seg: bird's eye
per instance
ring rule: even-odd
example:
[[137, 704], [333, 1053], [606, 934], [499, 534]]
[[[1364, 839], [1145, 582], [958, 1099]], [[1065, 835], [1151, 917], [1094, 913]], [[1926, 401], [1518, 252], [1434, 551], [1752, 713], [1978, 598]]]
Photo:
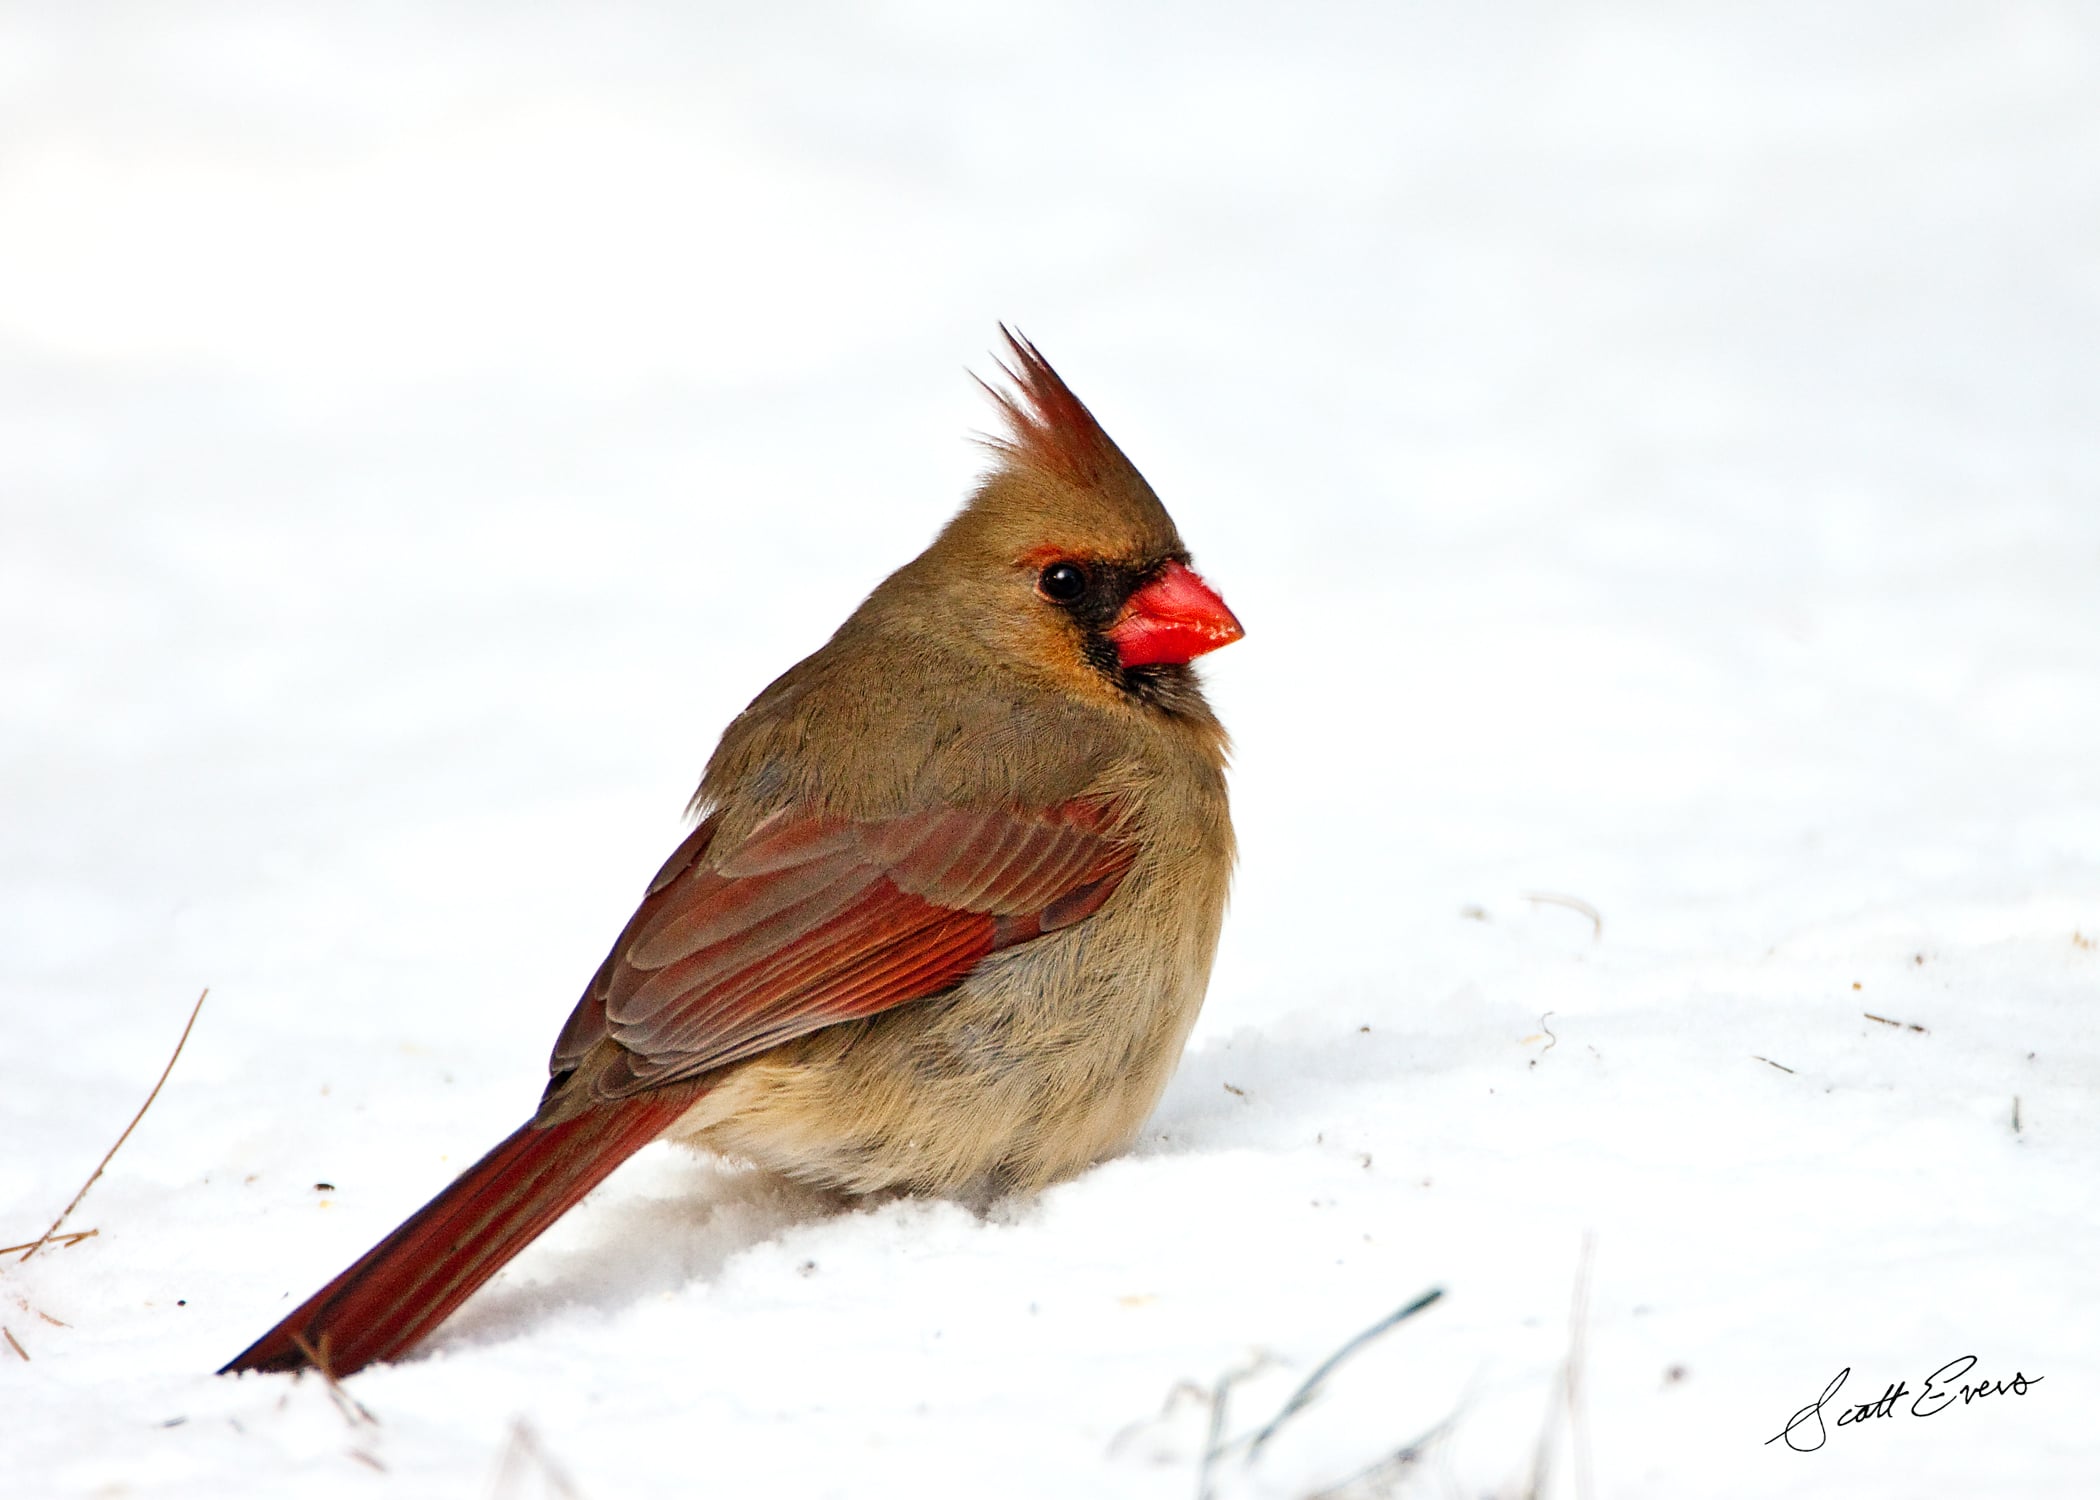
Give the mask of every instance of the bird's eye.
[[1067, 603], [1075, 601], [1087, 590], [1088, 578], [1083, 568], [1069, 562], [1058, 562], [1043, 569], [1038, 579], [1038, 590], [1046, 598], [1054, 602]]

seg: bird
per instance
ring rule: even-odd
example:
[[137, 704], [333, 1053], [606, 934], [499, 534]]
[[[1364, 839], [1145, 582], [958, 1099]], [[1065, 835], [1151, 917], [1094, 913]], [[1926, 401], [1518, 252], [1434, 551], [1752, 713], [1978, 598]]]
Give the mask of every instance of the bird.
[[1226, 788], [1229, 742], [1190, 663], [1244, 635], [1238, 619], [1201, 575], [1155, 491], [1031, 342], [1002, 324], [1001, 385], [981, 380], [1004, 430], [981, 437], [990, 465], [926, 550], [881, 581], [824, 646], [776, 678], [725, 729], [686, 812], [695, 825], [658, 872], [558, 1035], [541, 1101], [527, 1122], [219, 1372], [318, 1370], [334, 1379], [411, 1352], [483, 1283], [639, 1149], [661, 1137], [844, 1193], [1029, 1194], [1127, 1148], [1166, 1088], [1207, 990], [1236, 855]]

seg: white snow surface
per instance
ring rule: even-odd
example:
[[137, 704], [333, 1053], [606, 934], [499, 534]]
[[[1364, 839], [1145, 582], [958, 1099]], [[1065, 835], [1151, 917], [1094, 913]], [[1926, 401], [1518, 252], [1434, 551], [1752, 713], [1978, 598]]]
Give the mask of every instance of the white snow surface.
[[[1468, 1495], [1695, 1497], [2100, 1494], [2100, 1041], [2100, 14], [2076, 4], [875, 5], [9, 6], [0, 37], [0, 1241], [37, 1235], [138, 1107], [201, 986], [212, 992], [166, 1090], [67, 1226], [98, 1234], [1, 1271], [0, 1421], [7, 1496], [1188, 1496]], [[972, 482], [997, 319], [1031, 334], [1148, 474], [1250, 633], [1205, 666], [1230, 730], [1243, 861], [1207, 1010], [1138, 1148], [1032, 1200], [847, 1202], [658, 1145], [644, 1151], [407, 1360], [348, 1382], [376, 1422], [347, 1417], [320, 1381], [210, 1373], [526, 1115], [556, 1029], [661, 856], [718, 728], [930, 536]], [[1249, 1460], [1245, 1442], [1326, 1355], [1430, 1287], [1444, 1298], [1368, 1345]], [[1768, 1440], [1846, 1368], [1840, 1407], [1907, 1394], [1808, 1453]], [[1912, 1415], [1927, 1376], [1961, 1356], [2028, 1389]], [[1231, 1393], [1204, 1482], [1214, 1390]]]

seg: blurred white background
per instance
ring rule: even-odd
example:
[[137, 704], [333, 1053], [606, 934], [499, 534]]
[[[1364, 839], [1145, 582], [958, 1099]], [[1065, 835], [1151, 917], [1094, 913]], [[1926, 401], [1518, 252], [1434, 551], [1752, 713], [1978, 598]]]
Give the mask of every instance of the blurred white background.
[[[0, 1240], [33, 1236], [136, 1107], [201, 984], [215, 990], [169, 1091], [79, 1214], [101, 1237], [1, 1275], [0, 1317], [35, 1358], [0, 1362], [34, 1494], [476, 1493], [521, 1414], [588, 1492], [1193, 1494], [1203, 1417], [1159, 1404], [1264, 1350], [1296, 1372], [1429, 1283], [1453, 1292], [1318, 1441], [1215, 1477], [1221, 1493], [1310, 1495], [1462, 1408], [1441, 1454], [1393, 1484], [1520, 1493], [1561, 1354], [1577, 1243], [1596, 1234], [1586, 1438], [1599, 1494], [2090, 1493], [2100, 1456], [2079, 1432], [2098, 1368], [2093, 1001], [2100, 931], [2100, 12], [2068, 4], [1438, 4], [1412, 5], [14, 5], [0, 8], [0, 807]], [[906, 1203], [846, 1213], [780, 1186], [652, 1152], [471, 1309], [433, 1358], [362, 1379], [384, 1440], [345, 1433], [320, 1393], [204, 1376], [523, 1115], [555, 1029], [661, 855], [719, 726], [928, 538], [969, 486], [998, 319], [1034, 337], [1152, 480], [1250, 632], [1208, 675], [1235, 739], [1244, 865], [1206, 1020], [1141, 1154], [992, 1219]], [[1846, 1364], [1864, 1401], [1963, 1352], [2054, 1377], [2021, 1402], [1847, 1430], [1814, 1455], [1762, 1443]]]

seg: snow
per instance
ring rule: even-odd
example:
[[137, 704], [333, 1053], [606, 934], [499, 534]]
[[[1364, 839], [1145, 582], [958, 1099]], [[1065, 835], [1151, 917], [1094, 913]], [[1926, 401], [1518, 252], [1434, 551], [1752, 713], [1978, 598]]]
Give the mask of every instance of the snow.
[[[980, 7], [902, 0], [872, 7], [17, 7], [0, 14], [0, 953], [0, 1240], [40, 1232], [145, 1096], [199, 987], [212, 993], [166, 1091], [69, 1224], [98, 1236], [0, 1269], [6, 1492], [28, 1496], [627, 1494], [1194, 1496], [1216, 1387], [1235, 1372], [1223, 1435], [1251, 1435], [1326, 1356], [1428, 1288], [1445, 1297], [1368, 1345], [1261, 1449], [1210, 1466], [1219, 1498], [1319, 1493], [1434, 1432], [1423, 1459], [1347, 1492], [1516, 1496], [1550, 1443], [1544, 1495], [2093, 1494], [2100, 1232], [2100, 473], [2090, 415], [2100, 376], [2100, 26], [2077, 4]], [[529, 1110], [553, 1033], [666, 848], [715, 731], [936, 528], [969, 483], [996, 319], [1032, 335], [1146, 470], [1249, 632], [1208, 674], [1231, 730], [1243, 865], [1207, 1012], [1139, 1149], [1033, 1201], [851, 1203], [652, 1146], [410, 1359], [349, 1383], [376, 1424], [345, 1414], [319, 1382], [209, 1374]], [[1844, 1405], [1909, 1394], [1810, 1453], [1766, 1441], [1845, 1368]], [[1962, 1354], [2030, 1390], [1912, 1416], [1924, 1379]]]

